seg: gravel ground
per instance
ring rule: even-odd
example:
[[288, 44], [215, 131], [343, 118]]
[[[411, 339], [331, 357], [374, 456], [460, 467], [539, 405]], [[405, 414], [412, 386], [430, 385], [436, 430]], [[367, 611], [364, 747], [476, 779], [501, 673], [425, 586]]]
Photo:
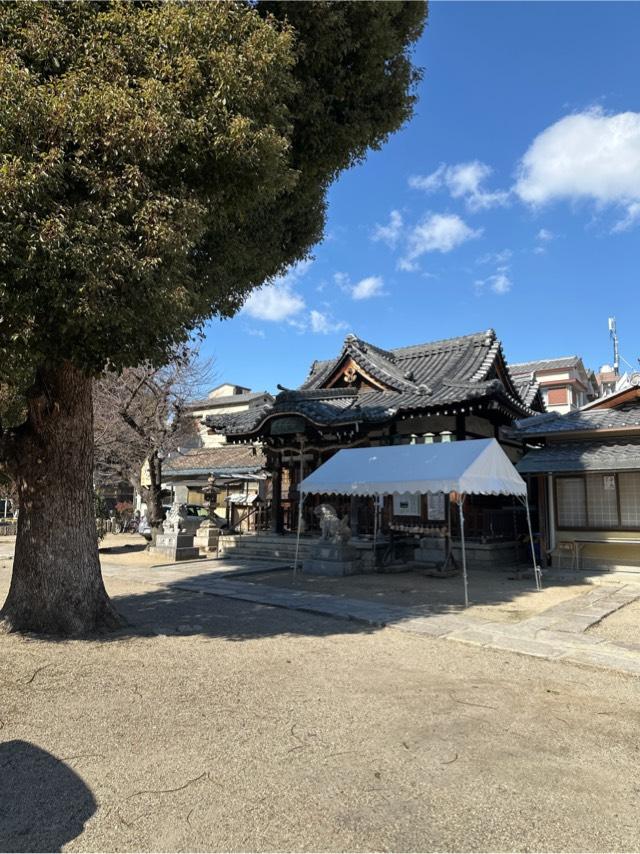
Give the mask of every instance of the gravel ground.
[[[366, 574], [343, 577], [295, 576], [290, 569], [251, 576], [251, 581], [273, 586], [327, 593], [337, 596], [412, 607], [427, 613], [458, 613], [463, 605], [462, 577], [438, 578], [423, 575], [414, 571], [384, 574]], [[565, 582], [554, 581], [550, 575], [545, 577], [543, 590], [537, 593], [532, 578], [516, 579], [511, 572], [472, 570], [469, 574], [469, 594], [471, 605], [465, 614], [475, 619], [511, 623], [530, 618], [551, 607], [593, 589], [579, 578]]]
[[614, 643], [637, 645], [640, 650], [640, 599], [616, 611], [591, 628], [588, 633], [604, 638]]
[[[632, 851], [640, 849], [637, 815], [640, 714], [640, 681], [628, 677], [470, 647], [214, 597], [108, 579], [109, 590], [132, 626], [117, 636], [95, 641], [55, 642], [0, 635], [0, 850], [137, 851], [477, 851], [481, 850]], [[0, 572], [0, 601], [7, 589], [8, 572]]]

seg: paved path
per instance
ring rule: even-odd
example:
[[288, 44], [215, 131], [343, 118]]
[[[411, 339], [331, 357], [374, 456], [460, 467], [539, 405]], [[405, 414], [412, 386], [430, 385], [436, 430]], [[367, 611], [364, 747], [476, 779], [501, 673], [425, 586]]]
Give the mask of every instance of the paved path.
[[360, 599], [339, 598], [328, 594], [267, 586], [236, 578], [283, 567], [279, 562], [201, 561], [153, 568], [107, 565], [103, 569], [104, 574], [161, 587], [174, 588], [350, 620], [357, 620], [370, 624], [492, 649], [604, 668], [640, 676], [640, 653], [584, 633], [588, 628], [615, 611], [640, 597], [640, 584], [598, 584], [584, 594], [558, 604], [532, 618], [516, 623], [502, 623], [473, 619], [463, 612], [427, 615], [421, 610], [400, 606], [379, 604]]

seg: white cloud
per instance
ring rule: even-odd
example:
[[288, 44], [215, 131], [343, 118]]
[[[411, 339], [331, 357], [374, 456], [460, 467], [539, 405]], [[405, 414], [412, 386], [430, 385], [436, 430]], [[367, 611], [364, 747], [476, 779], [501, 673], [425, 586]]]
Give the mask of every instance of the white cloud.
[[468, 240], [479, 237], [482, 233], [482, 229], [472, 230], [458, 215], [440, 214], [430, 214], [413, 228], [408, 237], [406, 253], [400, 260], [398, 266], [402, 270], [411, 271], [416, 269], [416, 261], [419, 257], [428, 252], [436, 252], [447, 253]]
[[383, 287], [384, 283], [383, 278], [379, 276], [369, 276], [362, 279], [353, 285], [350, 278], [346, 273], [339, 272], [334, 274], [334, 281], [339, 288], [355, 300], [363, 300], [384, 295]]
[[408, 260], [407, 258], [400, 258], [397, 263], [397, 269], [404, 272], [416, 272], [420, 270], [420, 266], [416, 262]]
[[333, 277], [335, 283], [342, 291], [348, 292], [350, 288], [350, 278], [348, 274], [341, 272], [336, 272]]
[[501, 272], [497, 272], [494, 276], [490, 277], [489, 284], [491, 290], [498, 294], [506, 294], [511, 288], [512, 282], [507, 272], [503, 271]]
[[478, 161], [472, 161], [467, 163], [463, 163], [448, 167], [446, 171], [446, 181], [452, 196], [458, 198], [469, 195], [473, 196], [479, 193], [481, 183], [490, 175], [492, 170], [488, 165]]
[[640, 221], [640, 202], [633, 202], [628, 205], [626, 216], [621, 220], [620, 220], [613, 226], [612, 231], [616, 233], [627, 231]]
[[305, 308], [305, 301], [300, 295], [291, 290], [291, 286], [287, 283], [274, 284], [265, 286], [253, 291], [245, 303], [243, 311], [255, 319], [276, 322], [280, 322], [298, 314]]
[[510, 277], [510, 267], [503, 265], [497, 268], [496, 273], [484, 279], [476, 280], [474, 284], [478, 295], [482, 294], [487, 287], [496, 294], [503, 295], [509, 292], [512, 286], [512, 281]]
[[300, 313], [306, 306], [304, 298], [293, 289], [300, 278], [305, 275], [312, 263], [309, 259], [293, 265], [283, 276], [277, 278], [273, 283], [265, 285], [251, 292], [243, 307], [242, 311], [256, 319], [265, 321], [276, 322], [288, 321]]
[[381, 276], [369, 276], [364, 278], [354, 285], [351, 291], [352, 298], [355, 300], [363, 300], [382, 295], [384, 282]]
[[502, 191], [491, 192], [484, 189], [483, 185], [485, 180], [491, 175], [493, 169], [484, 163], [477, 160], [453, 165], [442, 164], [434, 172], [426, 176], [412, 176], [408, 179], [410, 187], [428, 192], [433, 192], [445, 186], [453, 198], [462, 198], [471, 212], [506, 204], [509, 197], [509, 193]]
[[390, 214], [390, 219], [388, 225], [382, 225], [376, 224], [373, 234], [371, 239], [375, 242], [381, 241], [385, 243], [391, 248], [395, 248], [402, 234], [403, 220], [400, 212], [396, 210], [392, 210]]
[[546, 242], [553, 240], [554, 236], [552, 232], [542, 227], [538, 232], [536, 240]]
[[312, 332], [319, 334], [328, 334], [345, 329], [347, 325], [342, 321], [334, 321], [326, 314], [314, 309], [310, 311], [309, 319]]
[[488, 253], [476, 259], [476, 264], [487, 264], [491, 263], [500, 264], [505, 264], [510, 260], [513, 254], [510, 249], [506, 249], [493, 253]]
[[535, 247], [534, 246], [533, 253], [539, 255], [546, 254], [546, 247], [542, 245], [539, 245]]
[[436, 170], [427, 176], [423, 176], [415, 175], [410, 177], [408, 181], [409, 187], [427, 192], [433, 192], [442, 187], [445, 181], [446, 170], [447, 168], [445, 164], [441, 164]]
[[565, 117], [547, 128], [536, 137], [519, 164], [518, 179], [514, 189], [522, 200], [533, 205], [539, 205], [558, 199], [590, 199], [601, 205], [612, 204], [625, 205], [627, 216], [614, 225], [613, 231], [624, 231], [640, 220], [640, 139], [640, 112], [626, 112], [607, 116], [602, 109], [598, 108]]

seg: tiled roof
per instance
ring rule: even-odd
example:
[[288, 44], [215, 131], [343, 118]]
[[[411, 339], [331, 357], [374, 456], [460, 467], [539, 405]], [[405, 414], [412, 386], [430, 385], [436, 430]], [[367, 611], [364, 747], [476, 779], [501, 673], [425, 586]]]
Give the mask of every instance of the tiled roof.
[[515, 387], [519, 395], [527, 406], [531, 406], [540, 390], [540, 387], [538, 382], [528, 376], [526, 377], [514, 375], [512, 370], [512, 366], [509, 366]]
[[528, 374], [540, 371], [559, 370], [571, 368], [580, 365], [582, 361], [580, 357], [574, 355], [545, 360], [539, 360], [521, 363], [510, 363], [510, 369], [513, 374]]
[[640, 440], [626, 443], [606, 442], [575, 442], [552, 444], [542, 448], [531, 450], [517, 463], [518, 472], [526, 474], [542, 473], [627, 470], [640, 469]]
[[481, 379], [487, 362], [491, 364], [501, 346], [492, 330], [480, 333], [385, 351], [352, 335], [346, 337], [342, 351], [336, 359], [315, 363], [300, 389], [319, 388], [339, 366], [346, 356], [350, 356], [371, 374], [396, 390], [415, 387], [422, 384], [431, 387], [443, 378], [465, 382]]
[[171, 454], [163, 464], [163, 475], [167, 476], [185, 474], [225, 474], [229, 473], [238, 474], [255, 472], [263, 468], [266, 462], [264, 455], [260, 449], [256, 449], [251, 445], [225, 445], [220, 447], [210, 448], [193, 448]]
[[[390, 350], [383, 350], [352, 335], [346, 337], [342, 350], [336, 359], [314, 363], [308, 377], [298, 390], [284, 390], [267, 406], [234, 415], [210, 415], [206, 420], [209, 426], [232, 435], [242, 435], [257, 431], [265, 419], [278, 415], [300, 415], [319, 425], [362, 422], [380, 422], [392, 419], [398, 411], [432, 410], [493, 396], [518, 415], [531, 414], [538, 385], [530, 383], [515, 385], [505, 363], [500, 344], [493, 330], [466, 336]], [[357, 390], [347, 387], [327, 389], [322, 387], [349, 357], [371, 376], [386, 387], [385, 391]], [[526, 400], [519, 391], [525, 387]]]
[[512, 432], [520, 436], [541, 436], [560, 433], [569, 433], [602, 430], [626, 429], [636, 427], [640, 430], [640, 406], [631, 404], [617, 408], [578, 410], [564, 414], [558, 413], [547, 413], [520, 420], [515, 423]]
[[265, 397], [271, 398], [271, 395], [265, 390], [260, 392], [251, 392], [234, 395], [229, 395], [211, 398], [209, 397], [199, 400], [192, 401], [187, 404], [185, 409], [190, 410], [211, 409], [220, 406], [239, 405], [243, 405], [257, 401]]

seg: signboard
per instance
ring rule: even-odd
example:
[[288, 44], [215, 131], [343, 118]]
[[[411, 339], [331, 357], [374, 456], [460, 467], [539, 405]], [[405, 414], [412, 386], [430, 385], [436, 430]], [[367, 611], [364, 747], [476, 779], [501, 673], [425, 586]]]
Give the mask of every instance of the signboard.
[[420, 494], [414, 494], [406, 493], [399, 495], [393, 494], [393, 512], [394, 516], [420, 516]]
[[616, 487], [615, 476], [613, 475], [603, 475], [603, 487], [605, 491], [615, 491]]
[[427, 494], [427, 503], [428, 517], [429, 521], [443, 521], [446, 519], [445, 510], [445, 497], [444, 493], [437, 493], [433, 494]]
[[303, 418], [296, 416], [290, 416], [274, 419], [270, 424], [270, 435], [277, 435], [301, 433], [305, 433], [305, 422]]

